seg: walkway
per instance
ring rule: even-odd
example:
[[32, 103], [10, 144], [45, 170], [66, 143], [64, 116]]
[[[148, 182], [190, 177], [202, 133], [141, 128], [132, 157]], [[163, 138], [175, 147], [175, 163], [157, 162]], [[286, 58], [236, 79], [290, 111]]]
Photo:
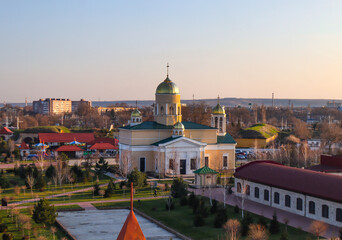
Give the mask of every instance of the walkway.
[[[245, 210], [265, 217], [271, 219], [275, 211], [277, 215], [278, 221], [284, 223], [284, 220], [288, 220], [288, 225], [296, 228], [300, 228], [305, 231], [309, 232], [309, 227], [313, 220], [302, 216], [278, 209], [268, 206], [251, 201], [245, 199], [244, 206]], [[238, 205], [241, 210], [241, 199], [233, 194], [230, 195], [226, 194], [226, 203], [232, 206]], [[323, 236], [327, 238], [331, 237], [335, 237], [339, 236], [339, 228], [332, 225], [328, 225], [328, 229]], [[224, 197], [223, 188], [216, 188], [212, 190], [212, 198], [218, 201], [223, 202]], [[211, 191], [200, 189], [190, 189], [188, 190], [193, 191], [196, 195], [200, 195], [204, 196], [209, 197]]]

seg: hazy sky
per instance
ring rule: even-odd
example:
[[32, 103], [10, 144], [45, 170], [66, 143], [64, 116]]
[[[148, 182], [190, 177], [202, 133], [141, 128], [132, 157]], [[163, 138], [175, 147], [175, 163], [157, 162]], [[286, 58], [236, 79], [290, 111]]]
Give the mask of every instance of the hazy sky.
[[342, 0], [252, 0], [248, 1], [240, 0], [223, 1], [177, 0], [168, 1], [156, 0], [105, 1], [81, 0], [28, 1], [2, 0], [0, 4], [0, 102], [23, 102], [26, 96], [28, 101], [48, 97], [97, 100], [139, 100], [154, 99], [155, 89], [160, 82], [166, 78], [166, 63], [170, 62], [170, 78], [179, 86], [182, 99], [190, 99], [194, 93], [196, 98], [215, 98], [218, 94], [222, 97], [270, 97], [273, 91], [276, 98], [342, 98]]

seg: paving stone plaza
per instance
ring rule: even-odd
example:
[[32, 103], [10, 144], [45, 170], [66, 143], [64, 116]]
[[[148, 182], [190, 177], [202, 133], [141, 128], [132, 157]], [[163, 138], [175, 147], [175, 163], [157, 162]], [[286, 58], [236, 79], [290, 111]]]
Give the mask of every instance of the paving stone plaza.
[[[111, 240], [116, 239], [129, 213], [129, 209], [117, 209], [113, 210], [92, 210], [72, 212], [58, 212], [58, 221], [78, 240]], [[151, 240], [155, 239], [164, 240], [172, 238], [173, 240], [178, 239], [174, 234], [169, 232], [143, 217], [135, 213], [136, 216], [142, 230], [146, 238]]]

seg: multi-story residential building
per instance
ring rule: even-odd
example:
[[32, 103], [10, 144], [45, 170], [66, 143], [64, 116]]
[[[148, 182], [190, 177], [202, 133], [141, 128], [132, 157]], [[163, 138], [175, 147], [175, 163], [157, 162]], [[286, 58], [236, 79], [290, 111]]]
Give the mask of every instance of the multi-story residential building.
[[73, 113], [77, 111], [78, 107], [82, 104], [86, 105], [90, 108], [92, 107], [92, 103], [91, 101], [87, 101], [83, 99], [79, 100], [81, 101], [72, 101], [72, 111]]
[[48, 98], [44, 99], [46, 100], [41, 99], [38, 101], [33, 101], [33, 112], [38, 113], [46, 115], [56, 115], [66, 113], [70, 113], [72, 110], [72, 103], [70, 99], [49, 98]]

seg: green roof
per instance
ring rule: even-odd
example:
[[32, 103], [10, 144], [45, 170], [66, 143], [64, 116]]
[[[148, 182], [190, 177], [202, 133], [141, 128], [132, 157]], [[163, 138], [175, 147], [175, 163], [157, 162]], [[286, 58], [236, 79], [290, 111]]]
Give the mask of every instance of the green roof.
[[236, 142], [233, 138], [229, 133], [227, 133], [223, 136], [217, 136], [217, 144], [235, 144]]
[[268, 124], [258, 123], [260, 124], [256, 124], [248, 128], [244, 129], [241, 130], [239, 134], [242, 138], [247, 138], [266, 139], [272, 137], [275, 135], [277, 135], [279, 131], [278, 128]]
[[170, 137], [154, 143], [150, 145], [159, 146], [161, 144], [167, 143], [179, 138], [183, 136], [177, 136], [175, 137]]
[[219, 173], [214, 170], [206, 166], [203, 167], [194, 171], [193, 172], [193, 173], [198, 174], [215, 174]]
[[163, 82], [159, 84], [156, 90], [156, 94], [179, 94], [179, 89], [175, 83], [174, 83], [167, 77]]
[[[137, 130], [142, 130], [161, 129], [173, 129], [173, 126], [171, 125], [169, 126], [157, 123], [158, 122], [150, 121], [145, 121], [147, 122], [142, 122], [141, 124], [133, 126], [127, 125], [129, 126], [121, 127], [122, 129]], [[185, 129], [216, 129], [209, 126], [204, 125], [191, 122], [182, 122], [183, 126], [184, 124]]]

